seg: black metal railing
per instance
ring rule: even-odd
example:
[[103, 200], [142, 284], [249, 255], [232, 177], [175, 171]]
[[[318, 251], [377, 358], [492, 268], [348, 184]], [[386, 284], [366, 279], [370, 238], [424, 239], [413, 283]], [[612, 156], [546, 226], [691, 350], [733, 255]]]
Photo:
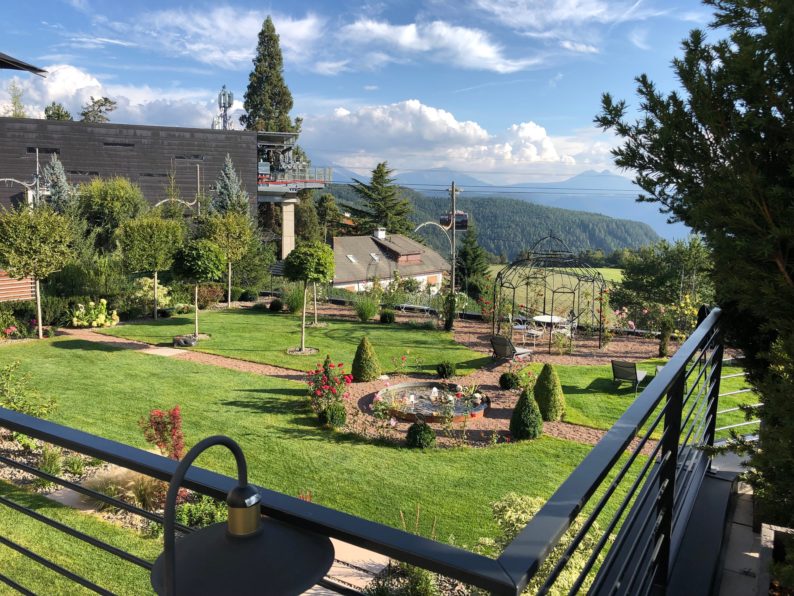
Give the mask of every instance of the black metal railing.
[[[708, 468], [708, 460], [700, 446], [714, 444], [723, 350], [719, 308], [702, 314], [700, 325], [628, 408], [625, 413], [496, 560], [494, 559], [260, 487], [264, 515], [421, 567], [498, 594], [520, 595], [531, 580], [538, 593], [546, 593], [552, 585], [571, 594], [587, 590], [597, 594], [644, 594], [653, 590], [664, 591], [696, 495]], [[0, 408], [1, 427], [168, 482], [178, 463], [167, 458], [91, 434]], [[151, 563], [3, 497], [0, 503], [149, 572]], [[158, 515], [6, 457], [0, 457], [0, 462], [160, 524], [164, 520]], [[182, 486], [201, 494], [222, 500], [237, 480], [208, 470], [192, 467]], [[36, 552], [1, 536], [2, 544], [90, 590], [104, 594], [111, 592], [46, 558], [46, 552]], [[6, 577], [0, 569], [0, 581], [22, 593], [28, 593], [21, 578]], [[325, 586], [347, 594], [343, 588], [326, 581]]]

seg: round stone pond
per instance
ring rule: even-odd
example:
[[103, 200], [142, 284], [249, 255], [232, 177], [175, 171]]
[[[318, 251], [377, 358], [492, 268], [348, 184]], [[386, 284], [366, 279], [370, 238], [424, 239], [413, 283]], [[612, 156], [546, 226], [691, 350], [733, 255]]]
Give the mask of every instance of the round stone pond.
[[412, 422], [420, 420], [430, 423], [448, 421], [451, 414], [452, 422], [461, 422], [465, 419], [483, 417], [490, 404], [490, 399], [478, 390], [464, 387], [451, 383], [429, 381], [403, 383], [390, 386], [377, 392], [373, 398], [373, 408], [377, 402], [383, 402], [392, 416], [400, 420]]

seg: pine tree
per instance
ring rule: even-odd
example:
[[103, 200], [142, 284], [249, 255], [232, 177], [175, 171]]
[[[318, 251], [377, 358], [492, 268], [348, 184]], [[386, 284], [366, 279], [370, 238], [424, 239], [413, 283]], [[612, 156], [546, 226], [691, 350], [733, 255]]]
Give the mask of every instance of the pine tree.
[[116, 101], [112, 100], [107, 97], [95, 98], [92, 95], [89, 102], [83, 106], [81, 113], [81, 121], [92, 123], [105, 123], [109, 122], [109, 118], [108, 114], [116, 109], [117, 105]]
[[64, 169], [62, 164], [55, 153], [53, 153], [50, 162], [43, 169], [43, 174], [44, 182], [49, 191], [49, 196], [47, 201], [57, 213], [65, 213], [73, 203], [75, 198], [75, 189], [68, 183]]
[[278, 37], [272, 20], [269, 15], [264, 22], [258, 37], [257, 53], [253, 61], [254, 68], [249, 76], [249, 82], [244, 98], [244, 108], [247, 113], [240, 118], [240, 122], [248, 130], [283, 132], [299, 132], [301, 120], [297, 119], [293, 122], [289, 115], [293, 105], [292, 95], [283, 78], [283, 60]]
[[456, 267], [459, 278], [468, 280], [481, 277], [487, 274], [489, 266], [488, 260], [486, 252], [478, 243], [476, 226], [471, 222], [468, 229], [464, 235], [462, 244], [457, 253]]
[[339, 225], [341, 213], [337, 205], [333, 194], [329, 193], [323, 193], [319, 198], [316, 208], [318, 219], [322, 230], [323, 238], [326, 242], [334, 235]]
[[227, 154], [223, 167], [216, 182], [216, 190], [212, 205], [214, 211], [224, 214], [230, 212], [245, 214], [249, 214], [249, 196], [243, 188], [242, 183], [234, 168], [233, 163], [229, 154]]
[[295, 218], [296, 234], [299, 241], [312, 243], [324, 241], [321, 227], [319, 221], [313, 198], [313, 194], [311, 190], [303, 190], [298, 193], [299, 202], [295, 210]]
[[399, 186], [394, 183], [395, 179], [391, 177], [393, 170], [389, 169], [386, 162], [380, 162], [373, 171], [370, 183], [366, 184], [354, 178], [353, 190], [366, 202], [366, 209], [371, 215], [364, 217], [356, 225], [366, 233], [372, 233], [377, 227], [384, 227], [389, 233], [402, 234], [410, 234], [414, 226], [408, 218], [413, 210], [409, 201], [402, 197]]
[[73, 120], [71, 113], [67, 110], [63, 104], [54, 101], [44, 109], [45, 119], [49, 120], [68, 121]]

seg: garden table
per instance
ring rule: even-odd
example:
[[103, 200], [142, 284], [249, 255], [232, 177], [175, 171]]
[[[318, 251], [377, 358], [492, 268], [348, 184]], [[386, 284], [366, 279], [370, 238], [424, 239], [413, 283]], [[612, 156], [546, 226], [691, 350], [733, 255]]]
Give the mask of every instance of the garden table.
[[533, 317], [533, 321], [543, 324], [551, 324], [556, 325], [567, 320], [563, 317], [552, 315], [540, 315]]

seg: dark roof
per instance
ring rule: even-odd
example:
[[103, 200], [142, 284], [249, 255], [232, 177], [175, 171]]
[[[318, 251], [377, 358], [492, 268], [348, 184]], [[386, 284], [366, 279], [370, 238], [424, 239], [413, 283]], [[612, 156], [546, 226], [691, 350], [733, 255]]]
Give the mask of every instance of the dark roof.
[[[334, 283], [365, 281], [373, 278], [384, 279], [391, 279], [396, 270], [404, 277], [440, 272], [449, 270], [449, 264], [443, 257], [433, 250], [405, 236], [394, 234], [384, 239], [377, 239], [370, 236], [351, 236], [335, 237], [333, 241], [335, 264]], [[397, 263], [398, 256], [419, 255], [419, 262]]]
[[46, 72], [45, 70], [23, 62], [4, 53], [0, 53], [0, 69], [7, 69], [27, 71], [38, 75], [42, 75]]

